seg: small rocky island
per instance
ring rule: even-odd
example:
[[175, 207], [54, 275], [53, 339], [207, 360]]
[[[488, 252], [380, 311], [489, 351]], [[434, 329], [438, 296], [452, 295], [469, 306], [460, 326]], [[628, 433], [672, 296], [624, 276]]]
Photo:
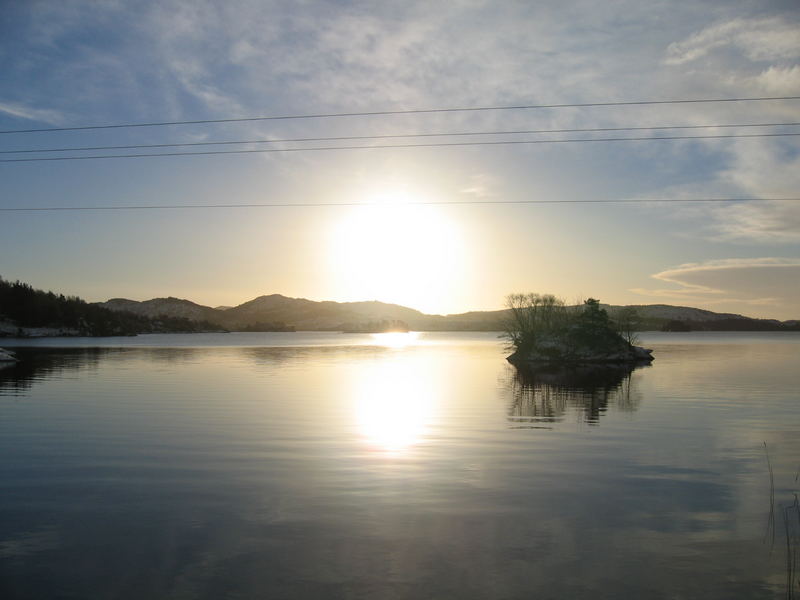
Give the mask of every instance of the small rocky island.
[[518, 366], [529, 365], [566, 365], [599, 364], [633, 366], [653, 362], [652, 350], [635, 345], [634, 320], [631, 315], [624, 315], [613, 322], [598, 300], [590, 298], [581, 306], [568, 308], [563, 301], [551, 295], [525, 294], [516, 294], [508, 297], [507, 304], [510, 313], [505, 329], [505, 335], [514, 351], [506, 360]]

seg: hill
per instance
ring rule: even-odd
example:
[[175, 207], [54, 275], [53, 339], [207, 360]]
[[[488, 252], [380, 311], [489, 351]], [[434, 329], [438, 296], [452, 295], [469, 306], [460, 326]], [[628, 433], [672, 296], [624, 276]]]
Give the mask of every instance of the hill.
[[111, 299], [101, 304], [102, 307], [118, 312], [123, 311], [151, 318], [157, 317], [180, 318], [195, 321], [215, 321], [219, 310], [197, 304], [188, 300], [169, 297], [167, 298], [157, 298], [141, 302], [120, 298]]
[[[140, 302], [123, 299], [113, 299], [99, 305], [112, 310], [123, 310], [152, 318], [164, 315], [207, 321], [230, 330], [247, 330], [256, 326], [262, 331], [292, 328], [299, 330], [359, 330], [371, 323], [386, 321], [401, 321], [414, 330], [429, 331], [496, 331], [502, 329], [502, 321], [508, 317], [508, 310], [477, 311], [448, 315], [430, 315], [404, 306], [376, 301], [350, 302], [318, 301], [272, 294], [261, 296], [237, 306], [223, 309], [204, 306], [178, 298], [161, 298]], [[775, 320], [757, 319], [729, 313], [721, 313], [695, 308], [657, 304], [653, 305], [633, 305], [639, 315], [639, 330], [661, 330], [676, 322], [683, 323], [690, 330], [734, 330], [763, 331], [800, 329], [797, 321], [780, 322]], [[625, 306], [602, 305], [612, 318]]]
[[125, 311], [152, 318], [169, 315], [195, 320], [205, 320], [231, 330], [246, 330], [258, 324], [261, 331], [294, 329], [305, 330], [357, 330], [369, 323], [384, 321], [403, 321], [410, 324], [412, 328], [417, 328], [424, 323], [427, 316], [419, 311], [402, 306], [374, 301], [341, 303], [330, 301], [313, 301], [301, 298], [291, 298], [277, 294], [261, 296], [232, 308], [218, 309], [199, 305], [187, 300], [175, 298], [161, 298], [139, 302], [126, 299], [113, 299], [98, 305], [116, 311]]
[[134, 335], [138, 333], [193, 332], [220, 328], [201, 319], [166, 315], [153, 318], [135, 313], [109, 309], [99, 305], [87, 303], [78, 297], [37, 290], [28, 284], [17, 281], [12, 283], [0, 278], [0, 336], [61, 336], [70, 335], [93, 336]]
[[[23, 282], [6, 282], [0, 277], [0, 335], [124, 335], [153, 332], [191, 332], [216, 330], [263, 331], [325, 330], [334, 331], [372, 331], [379, 323], [401, 323], [412, 330], [427, 331], [498, 331], [509, 314], [507, 310], [477, 311], [448, 315], [430, 315], [404, 306], [376, 301], [347, 302], [317, 301], [274, 294], [260, 296], [237, 306], [214, 308], [176, 297], [156, 298], [144, 301], [116, 298], [101, 303], [89, 304], [78, 298], [36, 290]], [[638, 314], [638, 329], [678, 331], [702, 330], [723, 331], [800, 331], [800, 321], [781, 321], [766, 319], [755, 319], [736, 314], [715, 312], [696, 308], [657, 304], [625, 306], [603, 305], [613, 319], [622, 308], [635, 308]]]

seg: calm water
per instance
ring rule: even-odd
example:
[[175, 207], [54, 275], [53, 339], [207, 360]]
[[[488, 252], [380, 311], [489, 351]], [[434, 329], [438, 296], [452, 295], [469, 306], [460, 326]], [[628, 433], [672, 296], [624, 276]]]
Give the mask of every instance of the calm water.
[[[0, 371], [0, 597], [5, 599], [444, 598], [780, 598], [800, 592], [786, 552], [798, 552], [800, 529], [791, 509], [788, 541], [783, 513], [800, 487], [800, 334], [644, 334], [644, 343], [655, 350], [656, 362], [632, 373], [519, 373], [504, 361], [503, 345], [491, 334], [350, 335], [261, 333], [58, 340], [2, 341], [24, 360]], [[771, 505], [765, 441], [774, 473], [774, 501]]]

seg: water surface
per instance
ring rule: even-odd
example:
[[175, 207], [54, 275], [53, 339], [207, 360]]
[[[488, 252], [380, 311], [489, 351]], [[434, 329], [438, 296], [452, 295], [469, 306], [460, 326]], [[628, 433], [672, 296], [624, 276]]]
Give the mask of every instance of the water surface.
[[[787, 545], [782, 511], [798, 489], [800, 409], [800, 334], [644, 334], [644, 343], [655, 350], [654, 365], [627, 373], [519, 373], [505, 361], [503, 345], [494, 334], [349, 335], [332, 333], [144, 335], [136, 338], [4, 340], [24, 360], [0, 371], [0, 598], [43, 598], [776, 598], [787, 594]], [[768, 447], [774, 481], [773, 506], [764, 443]], [[798, 532], [790, 520], [790, 550]]]

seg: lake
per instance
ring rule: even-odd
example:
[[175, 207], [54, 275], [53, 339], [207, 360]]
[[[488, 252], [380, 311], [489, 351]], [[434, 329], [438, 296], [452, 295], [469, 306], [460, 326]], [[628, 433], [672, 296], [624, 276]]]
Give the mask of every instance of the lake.
[[800, 508], [793, 507], [800, 484], [800, 333], [647, 333], [640, 336], [657, 360], [630, 373], [516, 372], [495, 333], [364, 334], [312, 333], [231, 333], [88, 339], [0, 340], [2, 347], [14, 349], [23, 362], [0, 370], [0, 597], [5, 599], [448, 598], [466, 599], [559, 598], [800, 598]]

